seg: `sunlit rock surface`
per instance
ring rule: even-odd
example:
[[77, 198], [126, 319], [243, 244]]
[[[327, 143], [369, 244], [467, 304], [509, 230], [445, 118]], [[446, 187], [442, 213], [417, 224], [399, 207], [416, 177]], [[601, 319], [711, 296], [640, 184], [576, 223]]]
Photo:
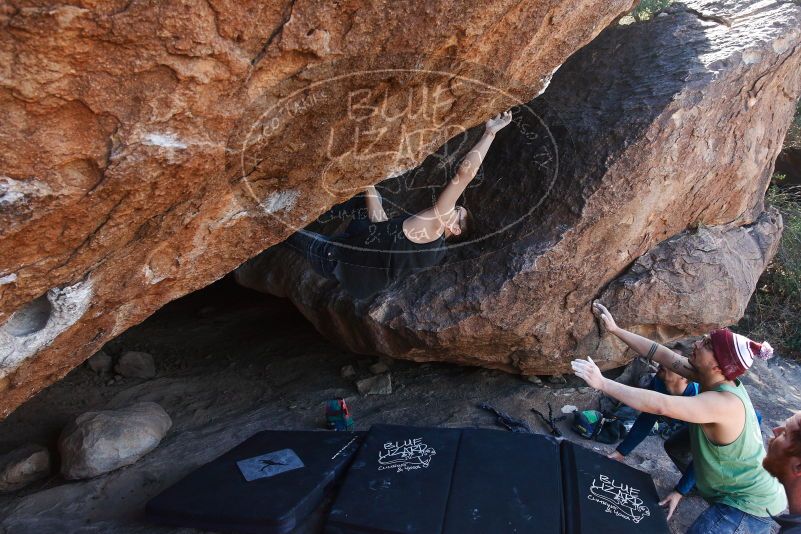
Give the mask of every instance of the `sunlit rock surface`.
[[[561, 66], [544, 94], [526, 107], [515, 108], [515, 123], [497, 136], [477, 186], [467, 191], [466, 205], [474, 211], [482, 233], [472, 245], [453, 248], [446, 263], [401, 281], [369, 300], [354, 300], [334, 283], [322, 280], [291, 250], [273, 249], [248, 263], [238, 272], [242, 284], [290, 298], [320, 332], [357, 352], [385, 354], [398, 358], [460, 362], [531, 374], [568, 372], [571, 358], [590, 354], [604, 369], [620, 365], [631, 356], [601, 334], [589, 306], [599, 296], [624, 325], [665, 341], [738, 321], [761, 273], [776, 250], [782, 223], [776, 212], [764, 213], [764, 194], [801, 90], [801, 6], [795, 3], [678, 2], [647, 23], [611, 27]], [[479, 132], [451, 141], [419, 171], [381, 184], [392, 208], [418, 209], [422, 205], [420, 181], [440, 186], [449, 164], [441, 173], [438, 164], [462, 153]]]
[[63, 375], [112, 338], [173, 299], [211, 283], [365, 185], [415, 166], [445, 141], [515, 103], [527, 101], [542, 91], [559, 65], [635, 4], [635, 0], [596, 0], [578, 3], [556, 0], [369, 2], [250, 1], [160, 2], [113, 0], [106, 2], [18, 2], [0, 6], [0, 338], [0, 417]]

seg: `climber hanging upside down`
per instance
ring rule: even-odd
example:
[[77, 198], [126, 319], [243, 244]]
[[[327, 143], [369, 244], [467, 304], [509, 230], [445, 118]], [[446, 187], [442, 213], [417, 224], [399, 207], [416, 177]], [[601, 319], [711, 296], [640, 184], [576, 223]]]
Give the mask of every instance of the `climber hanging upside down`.
[[[383, 208], [381, 196], [373, 186], [368, 187], [364, 196], [360, 195], [332, 209], [331, 214], [338, 216], [348, 213], [354, 216], [345, 232], [329, 237], [303, 229], [289, 237], [286, 243], [308, 259], [314, 271], [327, 278], [339, 281], [343, 288], [357, 298], [367, 298], [387, 287], [397, 280], [419, 270], [437, 265], [445, 256], [445, 241], [463, 240], [471, 229], [470, 216], [466, 208], [455, 204], [475, 176], [497, 132], [509, 124], [512, 116], [509, 110], [487, 121], [483, 136], [462, 160], [455, 175], [439, 196], [433, 206], [414, 215], [389, 219]], [[363, 201], [367, 210], [357, 208]]]

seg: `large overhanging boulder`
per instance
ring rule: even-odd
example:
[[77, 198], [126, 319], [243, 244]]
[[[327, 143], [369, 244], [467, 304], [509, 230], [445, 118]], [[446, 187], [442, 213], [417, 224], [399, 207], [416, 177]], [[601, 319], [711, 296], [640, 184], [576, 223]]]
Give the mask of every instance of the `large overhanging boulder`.
[[[621, 345], [602, 335], [589, 305], [598, 297], [621, 317], [620, 324], [665, 341], [738, 321], [761, 273], [776, 250], [782, 221], [776, 212], [763, 213], [764, 193], [801, 89], [801, 7], [795, 3], [677, 2], [649, 23], [610, 27], [561, 66], [544, 95], [515, 110], [515, 124], [500, 133], [484, 164], [482, 181], [465, 196], [484, 234], [469, 246], [454, 247], [447, 262], [401, 281], [369, 300], [354, 300], [334, 282], [322, 280], [292, 251], [278, 247], [243, 265], [237, 273], [242, 284], [290, 298], [319, 331], [355, 351], [418, 360], [436, 360], [488, 366], [526, 374], [567, 372], [571, 358], [590, 354], [605, 369], [628, 361]], [[419, 183], [442, 184], [441, 161], [456, 161], [477, 133], [471, 131], [442, 147], [439, 158], [425, 163], [420, 169], [381, 185], [392, 206], [420, 207]]]
[[[0, 8], [0, 298], [0, 416], [62, 376], [112, 338], [173, 299], [213, 282], [361, 187], [413, 166], [453, 135], [541, 92], [557, 66], [635, 4], [635, 0], [594, 0], [580, 3], [557, 0], [435, 0], [424, 2], [310, 2], [301, 0], [176, 2], [113, 0], [106, 2], [18, 2]], [[370, 151], [351, 151], [354, 137]], [[414, 109], [403, 113], [407, 100]]]

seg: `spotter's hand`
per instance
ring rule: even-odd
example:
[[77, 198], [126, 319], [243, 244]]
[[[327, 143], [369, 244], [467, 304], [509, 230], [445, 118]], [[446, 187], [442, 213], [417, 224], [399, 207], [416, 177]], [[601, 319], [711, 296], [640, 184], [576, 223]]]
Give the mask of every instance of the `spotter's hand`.
[[597, 390], [601, 390], [605, 379], [602, 375], [600, 370], [589, 356], [586, 360], [577, 359], [570, 362], [575, 375], [583, 380], [591, 387]]
[[618, 327], [614, 319], [608, 309], [599, 302], [595, 301], [592, 306], [592, 310], [595, 315], [600, 318], [605, 327], [610, 333], [614, 333], [618, 328]]
[[667, 518], [669, 521], [683, 496], [678, 492], [674, 490], [661, 501], [659, 503], [660, 506], [667, 507]]
[[512, 115], [511, 111], [506, 111], [488, 120], [485, 124], [485, 131], [492, 134], [496, 133], [505, 127], [510, 123], [512, 119]]

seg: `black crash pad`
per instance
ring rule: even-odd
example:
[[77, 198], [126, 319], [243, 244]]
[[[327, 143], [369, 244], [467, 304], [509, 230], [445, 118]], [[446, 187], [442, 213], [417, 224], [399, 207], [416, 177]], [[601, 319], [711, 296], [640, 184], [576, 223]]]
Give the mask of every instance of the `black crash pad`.
[[493, 430], [466, 429], [462, 432], [443, 531], [447, 534], [534, 532], [542, 534], [560, 534], [562, 519], [561, 479], [558, 442], [546, 436]]
[[149, 519], [165, 524], [231, 532], [256, 533], [285, 533], [291, 531], [319, 506], [337, 479], [341, 477], [357, 450], [364, 433], [317, 431], [263, 431], [253, 436], [230, 451], [198, 469], [147, 503], [146, 512]]
[[659, 499], [651, 475], [564, 440], [561, 447], [565, 511], [565, 534], [575, 534], [596, 532], [635, 533], [669, 534], [664, 510], [658, 505]]
[[651, 476], [567, 441], [557, 441], [547, 436], [474, 429], [445, 429], [376, 425], [371, 430], [345, 478], [326, 523], [326, 534], [382, 533], [469, 534], [504, 532], [534, 532], [548, 534], [587, 534], [599, 532], [632, 533], [669, 533], [668, 527]]
[[348, 472], [329, 515], [326, 532], [332, 534], [359, 533], [435, 533], [460, 534], [498, 532], [536, 532], [557, 534], [561, 532], [562, 510], [559, 447], [555, 441], [544, 436], [518, 434], [493, 430], [420, 428], [377, 424], [372, 429]]
[[461, 431], [456, 429], [424, 428], [389, 425], [373, 425], [350, 468], [330, 512], [326, 527], [326, 533], [395, 533], [436, 533], [442, 530]]

